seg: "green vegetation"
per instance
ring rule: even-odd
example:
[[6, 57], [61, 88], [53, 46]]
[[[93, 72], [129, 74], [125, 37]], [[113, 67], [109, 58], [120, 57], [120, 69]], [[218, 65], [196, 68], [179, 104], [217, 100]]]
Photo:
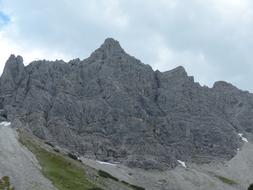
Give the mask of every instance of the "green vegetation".
[[222, 182], [227, 184], [230, 185], [235, 185], [238, 183], [236, 181], [229, 179], [225, 177], [216, 175], [215, 177], [222, 181]]
[[99, 170], [98, 172], [99, 176], [106, 178], [110, 178], [116, 181], [119, 181], [117, 178], [106, 172], [102, 170]]
[[51, 180], [55, 187], [56, 187], [60, 190], [103, 190], [99, 188], [98, 188], [87, 179], [85, 175], [84, 169], [83, 169], [75, 163], [75, 161], [68, 159], [63, 156], [59, 154], [53, 153], [44, 149], [40, 147], [38, 143], [36, 143], [24, 135], [20, 133], [20, 142], [24, 145], [31, 151], [35, 154], [40, 163], [42, 167], [43, 174], [49, 179]]
[[[104, 190], [101, 188], [97, 187], [91, 182], [86, 178], [84, 170], [78, 162], [77, 157], [73, 154], [69, 153], [65, 158], [58, 149], [52, 148], [52, 152], [41, 147], [39, 143], [33, 140], [25, 134], [20, 133], [19, 137], [19, 141], [24, 145], [32, 152], [34, 153], [41, 165], [43, 174], [49, 179], [51, 180], [55, 187], [61, 190]], [[135, 190], [145, 190], [145, 188], [134, 185], [124, 181], [119, 181], [119, 179], [106, 172], [102, 170], [98, 170], [98, 175], [103, 178], [107, 178], [121, 183]], [[0, 185], [0, 190], [15, 190], [13, 189], [1, 189]]]
[[[119, 179], [113, 176], [105, 171], [101, 170], [98, 171], [99, 176], [106, 178], [109, 178], [116, 181], [119, 181]], [[131, 184], [125, 181], [120, 181], [120, 182], [129, 187], [130, 187], [135, 190], [145, 190], [145, 188]]]
[[14, 186], [13, 188], [11, 184], [8, 176], [5, 176], [1, 178], [0, 181], [0, 190], [14, 190]]
[[251, 184], [248, 188], [248, 190], [253, 190], [253, 184]]

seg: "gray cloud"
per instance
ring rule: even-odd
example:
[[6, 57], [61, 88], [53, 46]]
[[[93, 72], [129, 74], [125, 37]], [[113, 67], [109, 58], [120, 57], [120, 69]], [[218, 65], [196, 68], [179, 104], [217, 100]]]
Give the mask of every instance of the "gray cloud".
[[253, 26], [253, 6], [250, 0], [155, 0], [81, 0], [40, 0], [36, 1], [28, 0], [21, 1], [15, 0], [3, 0], [0, 4], [0, 10], [11, 17], [11, 22], [4, 29], [4, 37], [19, 45], [24, 52], [33, 49], [42, 50], [50, 58], [50, 52], [57, 52], [69, 58], [79, 57], [84, 58], [100, 45], [106, 37], [113, 37], [120, 41], [125, 50], [154, 68], [164, 71], [171, 69], [179, 65], [183, 65], [190, 75], [194, 75], [196, 80], [203, 84], [210, 85], [217, 80], [225, 80], [233, 83], [241, 88], [253, 91], [252, 82], [253, 65], [251, 61], [253, 57], [251, 52], [253, 44], [252, 32]]

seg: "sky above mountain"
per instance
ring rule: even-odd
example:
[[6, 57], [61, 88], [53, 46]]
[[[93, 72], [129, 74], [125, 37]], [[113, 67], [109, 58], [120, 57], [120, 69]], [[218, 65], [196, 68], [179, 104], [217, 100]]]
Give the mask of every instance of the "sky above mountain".
[[2, 72], [5, 62], [11, 53], [23, 55], [26, 64], [33, 60], [46, 58], [51, 60], [60, 59], [67, 61], [76, 57], [85, 58], [89, 56], [92, 51], [100, 46], [106, 37], [112, 37], [120, 42], [123, 48], [130, 54], [136, 57], [146, 64], [150, 64], [154, 70], [166, 71], [181, 65], [185, 67], [189, 75], [193, 75], [197, 81], [204, 85], [212, 86], [216, 80], [225, 80], [234, 84], [240, 88], [252, 91], [253, 75], [253, 36], [253, 2], [248, 0], [134, 0], [38, 0], [0, 0], [0, 72]]

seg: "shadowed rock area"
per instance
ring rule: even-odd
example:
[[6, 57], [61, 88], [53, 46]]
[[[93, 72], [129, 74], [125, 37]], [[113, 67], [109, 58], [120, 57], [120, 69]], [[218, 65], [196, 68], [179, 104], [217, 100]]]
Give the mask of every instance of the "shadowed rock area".
[[242, 143], [239, 132], [250, 139], [253, 131], [253, 96], [250, 92], [241, 91], [232, 85], [225, 82], [216, 82], [212, 88], [203, 87], [194, 81], [193, 77], [188, 76], [184, 68], [179, 67], [167, 72], [153, 71], [151, 67], [142, 63], [137, 59], [129, 55], [123, 50], [118, 42], [109, 38], [88, 58], [84, 60], [76, 59], [67, 63], [61, 60], [53, 61], [35, 61], [24, 67], [22, 57], [11, 55], [7, 62], [0, 80], [0, 107], [6, 115], [1, 115], [0, 119], [5, 116], [17, 126], [29, 128], [36, 136], [69, 149], [87, 157], [103, 161], [120, 162], [128, 166], [149, 169], [161, 169], [174, 168], [180, 160], [187, 162], [203, 163], [215, 160], [227, 160], [233, 157]]

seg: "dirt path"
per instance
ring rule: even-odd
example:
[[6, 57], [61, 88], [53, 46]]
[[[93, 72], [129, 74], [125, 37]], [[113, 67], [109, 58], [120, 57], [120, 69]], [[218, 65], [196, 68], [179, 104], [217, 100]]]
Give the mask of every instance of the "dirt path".
[[57, 190], [53, 186], [50, 181], [43, 176], [41, 172], [40, 167], [36, 158], [28, 149], [21, 145], [17, 139], [17, 133], [15, 129], [11, 128], [10, 123], [2, 122], [0, 125], [0, 176], [9, 176], [11, 182], [14, 186], [16, 190]]

